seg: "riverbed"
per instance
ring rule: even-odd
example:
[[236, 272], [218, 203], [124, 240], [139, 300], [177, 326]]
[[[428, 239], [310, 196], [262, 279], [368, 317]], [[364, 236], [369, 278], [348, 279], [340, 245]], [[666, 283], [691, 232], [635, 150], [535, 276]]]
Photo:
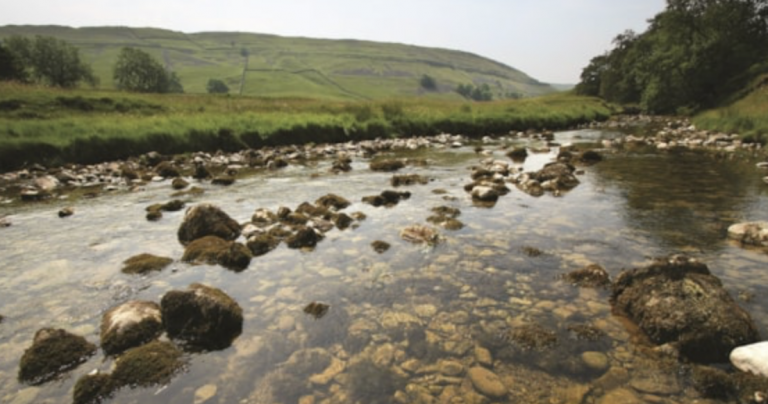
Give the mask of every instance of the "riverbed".
[[[266, 255], [254, 258], [247, 269], [238, 273], [213, 265], [190, 265], [179, 261], [184, 249], [175, 236], [184, 212], [166, 213], [157, 223], [145, 220], [146, 206], [172, 200], [170, 181], [152, 182], [133, 192], [119, 191], [77, 201], [63, 200], [0, 207], [12, 226], [0, 229], [0, 316], [0, 399], [2, 403], [68, 403], [78, 377], [96, 371], [109, 372], [114, 361], [100, 353], [60, 379], [38, 386], [26, 386], [16, 381], [19, 360], [38, 328], [63, 328], [98, 344], [101, 315], [112, 306], [134, 299], [157, 301], [167, 292], [197, 282], [220, 288], [239, 303], [245, 317], [242, 334], [226, 350], [186, 354], [187, 367], [166, 386], [120, 390], [108, 403], [258, 403], [521, 402], [568, 402], [576, 397], [599, 402], [620, 397], [652, 402], [683, 403], [700, 398], [680, 367], [659, 364], [641, 337], [610, 311], [609, 290], [574, 287], [561, 279], [562, 274], [597, 263], [614, 277], [624, 270], [645, 265], [651, 258], [680, 252], [704, 261], [738, 303], [750, 313], [764, 337], [768, 331], [768, 255], [763, 249], [747, 249], [726, 239], [727, 227], [737, 222], [768, 220], [768, 192], [753, 158], [688, 150], [662, 151], [647, 148], [603, 149], [604, 162], [580, 168], [579, 186], [561, 195], [530, 196], [514, 187], [492, 207], [476, 205], [462, 187], [471, 181], [471, 169], [490, 157], [512, 163], [504, 154], [515, 144], [538, 150], [515, 167], [530, 172], [557, 158], [558, 146], [544, 148], [544, 142], [509, 137], [478, 144], [449, 145], [394, 153], [389, 157], [425, 161], [428, 165], [409, 165], [397, 174], [419, 174], [429, 179], [429, 183], [397, 188], [412, 195], [393, 207], [373, 207], [361, 199], [390, 188], [391, 173], [372, 172], [367, 158], [354, 156], [350, 173], [332, 174], [330, 161], [321, 160], [251, 175], [228, 187], [199, 183], [206, 193], [186, 197], [187, 205], [214, 203], [239, 222], [248, 222], [257, 208], [295, 207], [332, 192], [354, 202], [344, 212], [361, 212], [366, 217], [347, 230], [333, 229], [313, 250], [294, 250], [282, 245]], [[463, 229], [441, 229], [438, 245], [415, 245], [400, 238], [400, 230], [415, 224], [434, 226], [426, 221], [440, 205], [459, 209]], [[141, 276], [120, 273], [123, 260], [145, 252], [177, 260], [162, 272]], [[480, 366], [491, 370], [508, 390], [504, 399], [485, 397], [469, 379], [470, 369]], [[621, 136], [616, 132], [583, 130], [555, 133], [555, 144], [595, 144]], [[546, 347], [521, 346], [511, 335], [529, 326], [544, 330], [556, 340]], [[318, 319], [302, 311], [312, 301], [329, 305], [328, 313]], [[61, 219], [56, 214], [63, 206], [74, 206], [75, 215]], [[382, 254], [370, 246], [376, 240], [392, 246]], [[589, 339], [574, 330], [594, 330]]]

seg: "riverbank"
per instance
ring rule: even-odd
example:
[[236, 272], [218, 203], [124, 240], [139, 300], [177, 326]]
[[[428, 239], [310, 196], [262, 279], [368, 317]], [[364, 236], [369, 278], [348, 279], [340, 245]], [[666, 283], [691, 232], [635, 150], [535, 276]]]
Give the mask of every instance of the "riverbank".
[[520, 100], [509, 100], [480, 103], [463, 103], [413, 99], [347, 103], [297, 99], [264, 99], [244, 97], [200, 95], [161, 95], [79, 90], [60, 90], [0, 83], [0, 143], [0, 171], [7, 171], [35, 165], [91, 164], [124, 159], [153, 151], [163, 154], [224, 151], [231, 152], [252, 148], [313, 143], [338, 143], [385, 138], [398, 138], [452, 133], [475, 137], [506, 134], [512, 131], [565, 129], [589, 122], [605, 120], [615, 111], [600, 99], [563, 94]]

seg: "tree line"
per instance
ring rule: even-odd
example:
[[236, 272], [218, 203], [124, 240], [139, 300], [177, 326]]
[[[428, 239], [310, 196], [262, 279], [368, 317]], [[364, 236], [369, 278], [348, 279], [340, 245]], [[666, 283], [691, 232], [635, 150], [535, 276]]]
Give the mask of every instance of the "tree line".
[[644, 111], [652, 113], [685, 113], [716, 105], [761, 73], [768, 71], [768, 0], [668, 0], [665, 10], [649, 20], [649, 29], [639, 34], [629, 30], [617, 36], [613, 42], [613, 49], [602, 55], [596, 56], [583, 70], [575, 92], [585, 95], [598, 96], [612, 102], [637, 105]]
[[[36, 83], [55, 87], [72, 88], [82, 84], [97, 86], [99, 81], [93, 73], [92, 68], [81, 59], [78, 48], [62, 40], [53, 37], [39, 36], [32, 38], [20, 36], [11, 36], [0, 42], [0, 81], [14, 81], [26, 83]], [[173, 71], [167, 69], [147, 52], [133, 47], [123, 47], [113, 68], [113, 79], [117, 88], [125, 91], [152, 93], [180, 93], [184, 92], [179, 76]], [[210, 79], [207, 88], [210, 93], [225, 93], [230, 90], [222, 80]]]

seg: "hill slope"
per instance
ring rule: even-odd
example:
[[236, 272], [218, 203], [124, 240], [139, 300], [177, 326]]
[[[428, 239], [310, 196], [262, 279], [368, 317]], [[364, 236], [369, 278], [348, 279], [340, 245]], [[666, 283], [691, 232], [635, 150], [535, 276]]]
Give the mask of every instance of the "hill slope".
[[[458, 84], [489, 85], [497, 99], [512, 94], [535, 96], [555, 91], [549, 85], [538, 82], [520, 71], [489, 59], [465, 52], [370, 41], [293, 38], [238, 32], [212, 32], [189, 34], [153, 28], [101, 27], [74, 28], [58, 26], [1, 26], [0, 39], [13, 35], [33, 36], [37, 35], [54, 36], [79, 47], [84, 58], [91, 63], [104, 88], [113, 88], [112, 69], [121, 48], [127, 46], [143, 49], [157, 58], [180, 76], [186, 92], [204, 92], [210, 78], [225, 80], [233, 94], [241, 91], [246, 95], [273, 97], [305, 97], [346, 100], [355, 99], [370, 99], [424, 95], [441, 98], [459, 98], [453, 91]], [[438, 91], [426, 93], [420, 86], [419, 81], [424, 74], [430, 75], [438, 83]]]

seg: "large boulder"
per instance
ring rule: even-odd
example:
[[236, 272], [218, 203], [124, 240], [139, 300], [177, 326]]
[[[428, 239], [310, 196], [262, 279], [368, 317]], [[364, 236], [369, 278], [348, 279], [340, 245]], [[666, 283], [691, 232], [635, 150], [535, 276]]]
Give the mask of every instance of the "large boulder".
[[195, 240], [186, 246], [182, 259], [183, 262], [195, 264], [201, 264], [220, 265], [228, 269], [235, 271], [242, 271], [248, 267], [252, 258], [251, 251], [243, 244], [225, 240], [215, 236], [205, 236], [205, 237]]
[[34, 338], [32, 346], [25, 351], [20, 361], [18, 376], [19, 381], [35, 385], [44, 383], [55, 378], [60, 374], [76, 367], [85, 361], [96, 352], [96, 346], [80, 336], [74, 335], [62, 329], [45, 328], [36, 332]]
[[112, 308], [103, 315], [101, 326], [101, 345], [104, 352], [110, 355], [116, 355], [130, 348], [142, 345], [159, 337], [162, 331], [162, 321], [160, 307], [157, 303], [146, 301], [130, 301]]
[[170, 337], [182, 340], [194, 346], [206, 349], [223, 349], [231, 345], [232, 341], [242, 332], [243, 317], [241, 308], [235, 300], [219, 289], [196, 283], [191, 285], [184, 291], [171, 291], [164, 295], [161, 301], [161, 309], [164, 326]]
[[169, 342], [154, 341], [148, 344], [126, 351], [116, 362], [115, 368], [111, 376], [111, 385], [115, 388], [126, 386], [137, 386], [146, 387], [168, 383], [173, 376], [183, 369], [184, 363], [182, 359], [182, 353], [176, 346]]
[[238, 223], [218, 207], [210, 204], [201, 204], [188, 209], [186, 213], [183, 221], [177, 233], [178, 238], [182, 245], [187, 245], [193, 241], [206, 236], [216, 236], [225, 240], [233, 241], [240, 236], [241, 228]]
[[721, 281], [710, 273], [706, 265], [688, 257], [675, 255], [658, 259], [646, 267], [625, 271], [620, 274], [613, 285], [611, 301], [616, 312], [629, 318], [656, 344], [667, 344], [678, 349], [681, 356], [695, 362], [706, 363], [727, 361], [730, 353], [734, 348], [757, 341], [759, 337], [756, 327], [748, 313], [738, 306], [722, 285]]

